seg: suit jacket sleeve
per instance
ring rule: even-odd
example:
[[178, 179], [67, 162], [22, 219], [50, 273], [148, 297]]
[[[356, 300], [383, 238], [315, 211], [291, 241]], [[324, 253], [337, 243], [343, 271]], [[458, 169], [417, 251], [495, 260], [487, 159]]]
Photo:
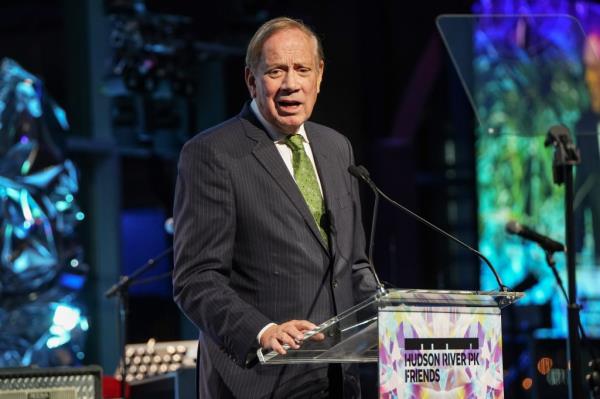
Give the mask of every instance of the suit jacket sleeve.
[[243, 364], [250, 350], [257, 347], [256, 334], [271, 320], [241, 298], [229, 285], [236, 230], [236, 208], [231, 179], [223, 158], [204, 139], [188, 141], [181, 153], [174, 205], [174, 241], [175, 263], [173, 279], [175, 301], [190, 320], [231, 356], [236, 363]]

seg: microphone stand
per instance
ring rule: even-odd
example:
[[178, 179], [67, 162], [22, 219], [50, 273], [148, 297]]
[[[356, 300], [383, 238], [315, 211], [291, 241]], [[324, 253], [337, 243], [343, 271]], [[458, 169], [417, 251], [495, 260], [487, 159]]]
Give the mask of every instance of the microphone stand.
[[564, 125], [555, 125], [548, 131], [544, 146], [554, 146], [553, 169], [553, 175], [554, 183], [558, 185], [565, 184], [565, 227], [568, 288], [568, 338], [567, 347], [569, 375], [569, 399], [578, 399], [584, 397], [582, 382], [580, 347], [579, 335], [577, 330], [579, 325], [579, 307], [577, 303], [575, 260], [575, 241], [573, 207], [574, 199], [573, 166], [581, 162], [580, 154], [572, 140], [570, 132]]
[[157, 262], [161, 260], [173, 252], [173, 248], [171, 247], [150, 259], [143, 265], [138, 268], [128, 276], [121, 276], [118, 282], [105, 292], [105, 298], [117, 297], [119, 309], [119, 335], [119, 344], [121, 348], [121, 398], [126, 399], [126, 358], [127, 322], [129, 311], [129, 286], [133, 284], [139, 276], [156, 266]]
[[374, 193], [374, 200], [373, 207], [371, 224], [369, 245], [368, 260], [371, 266], [371, 270], [373, 274], [377, 284], [379, 293], [383, 295], [386, 291], [384, 286], [381, 282], [375, 270], [373, 255], [374, 243], [379, 201], [379, 192], [373, 188], [375, 184], [369, 184], [372, 189]]
[[[564, 286], [563, 282], [560, 276], [556, 267], [556, 263], [553, 256], [555, 252], [547, 250], [545, 252], [546, 263], [551, 269], [555, 278], [556, 282], [560, 289], [565, 299], [566, 303], [569, 303], [569, 298]], [[588, 339], [583, 326], [579, 318], [578, 328], [581, 336], [581, 340], [588, 348], [591, 359], [597, 358], [596, 352]], [[578, 306], [578, 310], [582, 307]]]

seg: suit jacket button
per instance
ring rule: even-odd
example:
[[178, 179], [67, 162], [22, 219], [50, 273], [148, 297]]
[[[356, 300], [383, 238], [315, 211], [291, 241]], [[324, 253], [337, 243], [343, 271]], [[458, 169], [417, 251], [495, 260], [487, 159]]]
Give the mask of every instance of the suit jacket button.
[[333, 288], [337, 288], [338, 286], [338, 281], [336, 280], [334, 280], [332, 284]]

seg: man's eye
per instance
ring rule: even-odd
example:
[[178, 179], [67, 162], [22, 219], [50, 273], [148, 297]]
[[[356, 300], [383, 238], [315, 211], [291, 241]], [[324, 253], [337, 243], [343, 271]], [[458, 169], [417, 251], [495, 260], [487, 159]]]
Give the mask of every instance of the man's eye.
[[281, 75], [282, 74], [282, 70], [280, 69], [274, 69], [267, 72], [268, 76], [273, 77], [277, 77]]
[[309, 68], [300, 68], [296, 71], [299, 71], [297, 72], [304, 75], [310, 73], [311, 69]]

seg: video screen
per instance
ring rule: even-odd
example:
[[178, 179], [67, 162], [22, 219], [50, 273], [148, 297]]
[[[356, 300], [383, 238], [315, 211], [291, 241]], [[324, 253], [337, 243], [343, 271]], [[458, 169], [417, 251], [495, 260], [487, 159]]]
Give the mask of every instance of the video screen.
[[[474, 6], [474, 13], [481, 16], [464, 22], [464, 30], [472, 34], [471, 48], [469, 52], [456, 48], [452, 38], [445, 38], [458, 70], [469, 64], [472, 71], [459, 71], [479, 121], [476, 137], [476, 153], [480, 250], [492, 261], [507, 286], [525, 291], [526, 296], [518, 305], [552, 310], [549, 324], [536, 332], [541, 337], [562, 337], [567, 336], [566, 301], [549, 264], [553, 262], [567, 290], [566, 258], [563, 251], [546, 251], [537, 243], [515, 234], [526, 228], [560, 243], [565, 244], [565, 183], [560, 184], [562, 168], [556, 168], [554, 147], [547, 142], [549, 129], [561, 125], [569, 129], [574, 145], [580, 150], [581, 162], [574, 167], [574, 212], [576, 267], [578, 302], [582, 306], [581, 319], [588, 335], [595, 338], [600, 335], [600, 6], [586, 2], [529, 2], [526, 9], [517, 1], [481, 1]], [[482, 290], [497, 290], [497, 283], [492, 273], [482, 263], [480, 280]], [[456, 59], [466, 53], [471, 62], [466, 63]]]

